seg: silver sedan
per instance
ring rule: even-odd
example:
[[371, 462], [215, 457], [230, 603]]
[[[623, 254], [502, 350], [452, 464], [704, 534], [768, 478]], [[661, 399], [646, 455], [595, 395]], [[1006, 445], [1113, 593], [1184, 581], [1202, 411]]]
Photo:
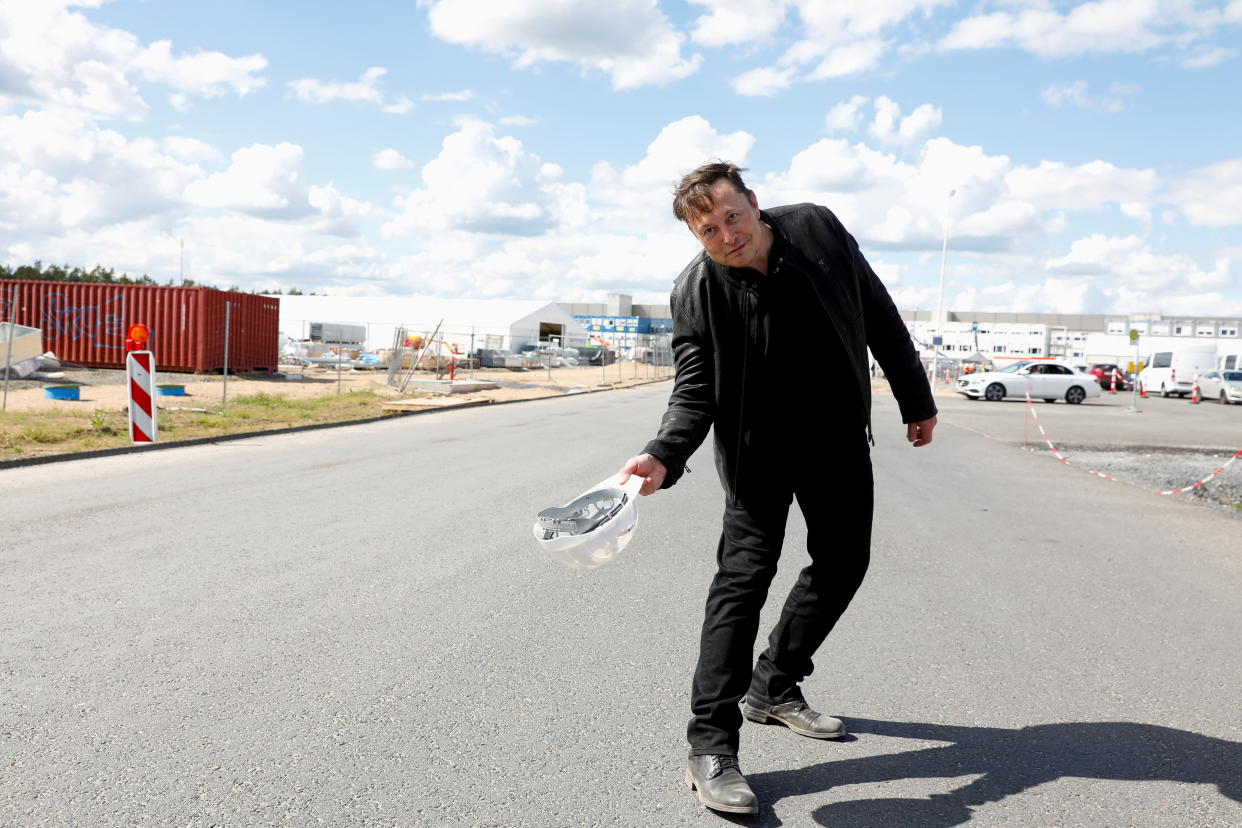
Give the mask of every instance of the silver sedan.
[[1203, 399], [1216, 399], [1223, 404], [1236, 403], [1242, 404], [1242, 371], [1212, 371], [1203, 375], [1200, 379], [1200, 391]]
[[1076, 372], [1068, 364], [1047, 360], [1014, 363], [998, 371], [964, 375], [957, 382], [956, 391], [970, 399], [985, 399], [998, 402], [1006, 397], [1024, 397], [1029, 393], [1032, 399], [1044, 399], [1047, 403], [1062, 399], [1071, 404], [1080, 404], [1084, 399], [1101, 396], [1101, 389], [1096, 377]]

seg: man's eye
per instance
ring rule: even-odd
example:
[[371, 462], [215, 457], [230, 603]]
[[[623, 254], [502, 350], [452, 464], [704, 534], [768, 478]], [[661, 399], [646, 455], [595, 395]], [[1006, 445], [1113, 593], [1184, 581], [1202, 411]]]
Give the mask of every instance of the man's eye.
[[702, 233], [705, 237], [710, 235], [714, 232], [714, 228], [709, 227], [709, 228], [704, 229], [703, 233]]

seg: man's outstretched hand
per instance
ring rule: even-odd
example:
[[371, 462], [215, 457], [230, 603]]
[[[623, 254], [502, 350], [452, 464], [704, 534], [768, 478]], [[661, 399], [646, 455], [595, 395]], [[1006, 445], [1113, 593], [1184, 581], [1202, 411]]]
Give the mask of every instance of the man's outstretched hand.
[[640, 495], [650, 495], [659, 490], [662, 486], [668, 471], [664, 464], [657, 458], [647, 453], [643, 453], [628, 460], [622, 467], [619, 472], [621, 476], [620, 482], [623, 486], [633, 474], [644, 478], [644, 483], [640, 490]]
[[933, 438], [933, 431], [937, 423], [937, 417], [933, 416], [932, 418], [925, 420], [907, 424], [907, 439], [915, 447], [919, 447], [927, 445], [931, 443]]

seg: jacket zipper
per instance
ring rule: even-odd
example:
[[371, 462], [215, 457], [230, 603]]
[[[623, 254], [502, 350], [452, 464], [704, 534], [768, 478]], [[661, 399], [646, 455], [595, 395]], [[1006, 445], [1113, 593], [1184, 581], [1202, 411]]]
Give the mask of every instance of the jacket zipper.
[[742, 442], [746, 381], [750, 336], [750, 330], [751, 294], [748, 289], [744, 289], [743, 340], [743, 359], [740, 386], [736, 444], [732, 486], [732, 494], [735, 501], [738, 497], [738, 484], [740, 464], [742, 455]]

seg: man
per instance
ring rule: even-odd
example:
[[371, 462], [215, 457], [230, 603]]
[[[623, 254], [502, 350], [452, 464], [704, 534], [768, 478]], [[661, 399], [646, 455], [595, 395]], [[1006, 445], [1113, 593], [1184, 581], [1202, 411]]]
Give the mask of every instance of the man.
[[[631, 474], [643, 477], [642, 495], [673, 485], [712, 425], [715, 430], [715, 463], [727, 498], [716, 574], [708, 593], [699, 657], [692, 686], [687, 781], [704, 806], [726, 812], [755, 813], [759, 804], [739, 768], [737, 757], [741, 719], [782, 724], [804, 737], [831, 739], [845, 735], [841, 721], [810, 709], [798, 685], [813, 671], [812, 657], [849, 603], [868, 567], [872, 508], [869, 347], [889, 380], [914, 447], [930, 444], [937, 412], [922, 366], [891, 298], [837, 218], [826, 208], [805, 203], [762, 212], [735, 165], [716, 161], [689, 172], [674, 191], [674, 211], [704, 247], [678, 277], [671, 295], [676, 380], [657, 437], [622, 467], [623, 483]], [[801, 571], [763, 653], [751, 664], [759, 616], [778, 563], [790, 502], [796, 497], [807, 522], [810, 565]]]

